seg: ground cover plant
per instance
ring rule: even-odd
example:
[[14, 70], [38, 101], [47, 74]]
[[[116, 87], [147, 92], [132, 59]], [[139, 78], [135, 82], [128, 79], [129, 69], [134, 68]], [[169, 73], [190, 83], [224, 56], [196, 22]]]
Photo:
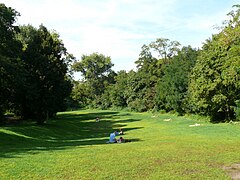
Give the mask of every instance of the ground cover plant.
[[[82, 111], [75, 111], [59, 113], [56, 119], [50, 120], [44, 125], [39, 126], [34, 123], [23, 123], [16, 125], [9, 125], [0, 127], [0, 179], [115, 179], [231, 179], [231, 166], [240, 163], [240, 158], [239, 154], [240, 150], [240, 124], [236, 123], [225, 123], [213, 124], [203, 119], [190, 116], [180, 117], [169, 114], [133, 113], [117, 111], [80, 110]], [[117, 144], [106, 144], [109, 134], [115, 130], [119, 130], [120, 128], [124, 128], [125, 132], [124, 138], [131, 140], [129, 143]], [[100, 122], [96, 122], [96, 117], [100, 117]]]

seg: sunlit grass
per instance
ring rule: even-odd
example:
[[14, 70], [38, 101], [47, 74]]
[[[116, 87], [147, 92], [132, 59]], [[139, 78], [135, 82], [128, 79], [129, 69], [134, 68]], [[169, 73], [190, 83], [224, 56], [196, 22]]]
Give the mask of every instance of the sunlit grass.
[[[240, 124], [211, 124], [203, 120], [189, 117], [179, 117], [172, 115], [157, 114], [153, 115], [149, 113], [134, 113], [111, 111], [89, 111], [85, 110], [62, 113], [59, 113], [58, 118], [54, 120], [50, 120], [46, 125], [42, 126], [27, 123], [16, 126], [0, 127], [0, 156], [1, 160], [0, 179], [231, 179], [222, 167], [240, 162], [240, 158], [239, 154], [240, 150]], [[130, 143], [118, 144], [106, 144], [109, 134], [115, 130], [119, 130], [121, 128], [125, 128], [125, 133], [124, 138], [132, 140]], [[95, 118], [99, 116], [101, 119], [99, 123], [95, 122]], [[201, 126], [191, 127], [188, 126], [197, 123]]]

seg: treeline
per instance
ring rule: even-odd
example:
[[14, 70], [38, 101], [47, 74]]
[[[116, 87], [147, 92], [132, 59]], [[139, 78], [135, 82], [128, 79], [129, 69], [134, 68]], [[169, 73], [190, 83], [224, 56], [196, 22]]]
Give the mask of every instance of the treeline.
[[180, 43], [176, 41], [171, 41], [168, 39], [160, 38], [153, 42], [147, 45], [143, 45], [137, 61], [135, 62], [138, 70], [129, 72], [123, 71], [116, 73], [111, 69], [113, 65], [110, 58], [98, 53], [83, 56], [80, 62], [75, 63], [73, 67], [75, 71], [81, 72], [83, 77], [82, 82], [76, 82], [71, 95], [72, 99], [82, 107], [89, 107], [105, 109], [112, 108], [126, 108], [129, 110], [141, 112], [146, 111], [173, 111], [181, 115], [187, 113], [195, 113], [210, 116], [212, 121], [217, 122], [236, 119], [240, 120], [240, 36], [240, 5], [235, 5], [236, 10], [231, 11], [228, 15], [229, 19], [225, 21], [219, 29], [219, 33], [214, 35], [205, 42], [201, 49], [195, 49], [190, 46], [180, 48]]
[[[210, 116], [212, 121], [218, 122], [226, 120], [240, 119], [240, 6], [236, 5], [234, 10], [228, 14], [229, 19], [225, 21], [219, 29], [219, 33], [214, 35], [205, 42], [201, 49], [195, 49], [190, 46], [182, 47], [179, 42], [161, 38], [147, 44], [143, 45], [136, 63], [137, 70], [113, 72], [111, 58], [99, 53], [95, 53], [88, 55], [83, 55], [80, 61], [75, 61], [74, 55], [69, 54], [58, 34], [54, 31], [49, 31], [45, 26], [41, 25], [37, 28], [30, 25], [15, 26], [16, 19], [20, 14], [10, 7], [0, 4], [0, 120], [8, 110], [25, 119], [34, 119], [40, 124], [50, 117], [54, 117], [57, 112], [72, 108], [86, 107], [106, 109], [115, 108], [141, 112], [146, 111], [159, 111], [168, 112], [172, 111], [182, 115], [186, 113], [195, 113]], [[81, 72], [83, 80], [75, 82], [71, 77], [72, 70]]]
[[25, 119], [34, 119], [40, 124], [50, 117], [52, 117], [59, 111], [65, 110], [67, 106], [65, 102], [72, 89], [72, 84], [69, 75], [69, 64], [73, 57], [69, 54], [64, 46], [63, 42], [59, 39], [59, 35], [55, 31], [50, 31], [41, 24], [38, 29], [30, 25], [18, 26], [14, 25], [17, 18], [20, 14], [15, 10], [0, 3], [0, 119], [3, 120], [3, 116], [6, 111], [12, 112]]

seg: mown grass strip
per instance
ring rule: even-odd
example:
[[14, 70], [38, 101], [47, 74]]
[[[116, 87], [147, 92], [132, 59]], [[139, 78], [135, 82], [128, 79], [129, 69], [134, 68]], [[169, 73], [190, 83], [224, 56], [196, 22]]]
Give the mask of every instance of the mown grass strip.
[[[17, 126], [1, 127], [0, 131], [1, 143], [0, 156], [1, 160], [0, 179], [231, 179], [223, 167], [240, 162], [239, 150], [240, 136], [240, 124], [213, 124], [209, 123], [203, 119], [196, 119], [189, 117], [179, 117], [167, 114], [136, 113], [109, 111], [83, 110], [85, 111], [79, 111], [59, 113], [58, 118], [54, 120], [50, 120], [46, 125], [42, 126], [26, 123]], [[120, 128], [124, 128], [125, 132], [124, 138], [132, 140], [130, 143], [118, 144], [106, 144], [109, 134], [115, 130], [119, 130]], [[96, 117], [100, 117], [100, 122], [95, 121]], [[190, 127], [189, 125], [197, 124], [201, 125]]]

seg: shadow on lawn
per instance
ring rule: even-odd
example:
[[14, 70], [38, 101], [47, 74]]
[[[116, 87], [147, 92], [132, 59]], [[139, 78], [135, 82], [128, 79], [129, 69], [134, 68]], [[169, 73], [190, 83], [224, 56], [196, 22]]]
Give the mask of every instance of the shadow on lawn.
[[[110, 133], [114, 131], [124, 127], [126, 134], [133, 130], [142, 128], [143, 127], [126, 128], [126, 123], [132, 123], [130, 122], [140, 121], [140, 119], [128, 119], [120, 120], [115, 118], [120, 118], [125, 115], [118, 114], [118, 112], [102, 112], [96, 113], [74, 114], [70, 113], [62, 114], [58, 115], [57, 119], [51, 120], [46, 124], [41, 126], [31, 123], [26, 123], [15, 126], [11, 126], [0, 129], [0, 147], [0, 157], [6, 158], [10, 158], [21, 153], [37, 153], [42, 150], [45, 151], [56, 150], [60, 150], [77, 146], [95, 145], [100, 144], [105, 144], [108, 139]], [[95, 122], [96, 116], [101, 118], [100, 122]], [[131, 139], [130, 138], [131, 142], [139, 141], [141, 139]]]

